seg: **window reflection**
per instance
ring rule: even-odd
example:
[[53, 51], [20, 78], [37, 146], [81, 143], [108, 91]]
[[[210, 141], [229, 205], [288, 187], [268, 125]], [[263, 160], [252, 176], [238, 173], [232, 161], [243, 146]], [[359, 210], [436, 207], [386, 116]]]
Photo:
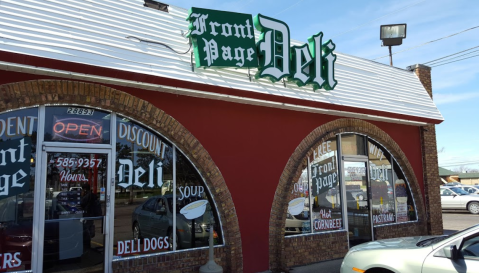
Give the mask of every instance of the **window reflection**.
[[210, 224], [213, 226], [213, 235], [215, 244], [222, 244], [219, 222], [216, 219], [215, 213], [212, 207], [211, 199], [208, 195], [207, 190], [198, 173], [193, 166], [181, 153], [177, 153], [176, 175], [177, 197], [177, 235], [178, 249], [185, 249], [209, 245], [208, 244]]
[[[207, 246], [209, 237], [209, 225], [213, 224], [214, 239], [216, 244], [222, 244], [221, 230], [217, 215], [203, 180], [191, 163], [177, 150], [176, 155], [176, 189], [173, 183], [173, 147], [167, 140], [147, 129], [125, 118], [118, 117], [117, 122], [115, 207], [115, 215], [114, 254], [117, 258], [169, 251], [184, 249]], [[176, 219], [176, 228], [172, 223]]]
[[351, 134], [347, 134], [345, 135], [341, 135], [341, 149], [342, 155], [366, 155], [365, 142], [365, 137], [363, 136]]
[[372, 204], [373, 224], [376, 225], [391, 223], [395, 223], [396, 219], [393, 182], [392, 167], [390, 161], [390, 154], [377, 144], [369, 140], [368, 145], [369, 171], [369, 175], [372, 194]]
[[117, 117], [117, 126], [116, 160], [115, 211], [114, 255], [123, 257], [167, 251], [172, 248], [168, 233], [173, 221], [172, 206], [167, 204], [167, 199], [172, 198], [173, 188], [173, 148], [167, 141], [150, 131], [126, 118]]
[[[11, 262], [6, 264], [2, 262], [2, 272], [18, 271], [31, 269], [31, 261], [33, 217], [34, 205], [36, 153], [37, 123], [38, 108], [31, 108], [0, 114], [0, 150], [6, 151], [4, 160], [0, 166], [1, 183], [0, 190], [0, 253], [2, 256], [0, 261], [4, 261], [8, 258]], [[14, 184], [13, 177], [18, 178]]]
[[64, 142], [91, 143], [102, 144], [100, 143], [109, 144], [110, 142], [110, 113], [90, 108], [82, 107], [75, 107], [54, 106], [50, 107], [46, 107], [45, 120], [45, 130], [44, 141]]
[[311, 233], [310, 222], [310, 209], [309, 182], [308, 177], [307, 168], [303, 168], [301, 175], [296, 183], [294, 183], [292, 193], [287, 212], [285, 230], [285, 235], [292, 235], [306, 233]]
[[318, 232], [343, 228], [342, 221], [341, 199], [341, 195], [339, 179], [338, 166], [337, 143], [335, 138], [320, 144], [314, 151], [310, 159], [310, 163], [312, 186], [312, 195], [314, 199], [312, 214], [313, 231]]
[[416, 210], [411, 192], [411, 191], [403, 173], [398, 164], [394, 164], [394, 193], [396, 205], [397, 217], [397, 222], [401, 222], [412, 221], [417, 220]]

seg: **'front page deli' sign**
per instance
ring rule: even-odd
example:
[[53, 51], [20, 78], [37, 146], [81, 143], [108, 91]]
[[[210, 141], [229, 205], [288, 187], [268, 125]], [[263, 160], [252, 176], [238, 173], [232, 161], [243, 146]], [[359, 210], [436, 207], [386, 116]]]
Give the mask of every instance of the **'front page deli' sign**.
[[[334, 77], [334, 64], [337, 56], [332, 53], [336, 45], [330, 40], [322, 45], [322, 32], [308, 38], [308, 43], [301, 46], [290, 46], [290, 37], [289, 28], [284, 22], [259, 14], [252, 19], [251, 14], [245, 14], [197, 8], [192, 7], [187, 18], [190, 23], [189, 27], [190, 31], [188, 35], [192, 41], [196, 63], [196, 67], [233, 67], [246, 68], [258, 67], [255, 78], [268, 78], [274, 82], [285, 78], [299, 86], [312, 85], [314, 91], [318, 89], [333, 90], [337, 83]], [[261, 32], [259, 40], [255, 45], [253, 24]]]

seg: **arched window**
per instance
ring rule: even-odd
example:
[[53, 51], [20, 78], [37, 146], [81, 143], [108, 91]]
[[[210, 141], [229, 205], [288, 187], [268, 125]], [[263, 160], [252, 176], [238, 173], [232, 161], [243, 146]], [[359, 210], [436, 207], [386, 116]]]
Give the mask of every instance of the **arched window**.
[[308, 158], [305, 158], [300, 177], [295, 181], [288, 206], [285, 228], [285, 236], [344, 230], [348, 230], [355, 236], [361, 236], [359, 227], [368, 226], [377, 226], [417, 220], [416, 208], [407, 179], [398, 163], [391, 154], [380, 143], [366, 136], [352, 133], [345, 133], [317, 144]]

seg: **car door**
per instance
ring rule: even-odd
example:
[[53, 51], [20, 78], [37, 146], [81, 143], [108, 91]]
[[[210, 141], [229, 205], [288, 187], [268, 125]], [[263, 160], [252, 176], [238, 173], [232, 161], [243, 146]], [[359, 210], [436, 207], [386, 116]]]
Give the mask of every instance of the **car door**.
[[168, 216], [166, 203], [166, 199], [162, 197], [161, 197], [157, 199], [156, 200], [155, 204], [156, 202], [155, 212], [152, 216], [150, 220], [151, 222], [151, 229], [153, 237], [163, 237], [167, 236], [167, 230], [169, 226]]
[[442, 188], [440, 189], [441, 199], [441, 203], [442, 209], [450, 209], [454, 208], [454, 201], [455, 193], [450, 190], [446, 188]]
[[152, 198], [146, 202], [142, 207], [138, 214], [138, 221], [140, 226], [141, 232], [143, 237], [149, 238], [152, 237], [153, 231], [152, 232], [153, 226], [153, 224], [151, 220], [152, 218], [155, 214], [156, 198]]
[[[453, 243], [447, 243], [441, 246], [430, 254], [424, 261], [422, 273], [443, 273], [458, 272], [462, 273], [471, 272], [479, 272], [479, 233], [475, 233]], [[443, 249], [452, 245], [459, 247], [457, 259], [447, 258]]]

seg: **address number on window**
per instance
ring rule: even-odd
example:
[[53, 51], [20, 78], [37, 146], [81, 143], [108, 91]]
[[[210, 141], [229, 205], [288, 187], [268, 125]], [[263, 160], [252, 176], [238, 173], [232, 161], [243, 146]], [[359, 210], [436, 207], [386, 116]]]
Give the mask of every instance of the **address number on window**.
[[93, 109], [80, 108], [70, 107], [69, 107], [67, 111], [67, 114], [85, 115], [93, 115], [94, 111]]

